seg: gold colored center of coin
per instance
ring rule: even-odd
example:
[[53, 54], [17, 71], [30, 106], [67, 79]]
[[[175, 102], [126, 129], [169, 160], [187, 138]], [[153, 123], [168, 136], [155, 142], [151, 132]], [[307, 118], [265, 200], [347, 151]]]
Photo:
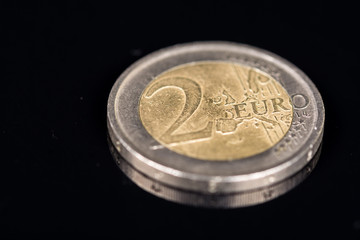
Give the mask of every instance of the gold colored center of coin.
[[[251, 156], [262, 152], [274, 146], [289, 130], [293, 116], [293, 110], [290, 98], [285, 89], [274, 79], [269, 75], [257, 69], [237, 64], [225, 62], [196, 62], [198, 63], [185, 64], [171, 69], [161, 74], [151, 81], [142, 94], [139, 105], [139, 112], [142, 123], [147, 131], [159, 142], [168, 149], [187, 156], [204, 160], [233, 160]], [[161, 146], [153, 146], [153, 149], [161, 148]]]

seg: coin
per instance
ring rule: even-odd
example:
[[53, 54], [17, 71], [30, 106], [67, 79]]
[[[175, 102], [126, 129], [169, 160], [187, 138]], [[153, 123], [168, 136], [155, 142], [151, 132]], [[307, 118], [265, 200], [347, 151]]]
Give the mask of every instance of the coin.
[[108, 127], [112, 152], [117, 163], [124, 173], [138, 185], [147, 191], [163, 198], [177, 202], [196, 206], [225, 208], [246, 206], [268, 201], [288, 191], [302, 181], [314, 167], [317, 161], [315, 154], [318, 150], [322, 139], [324, 122], [324, 106], [320, 95], [315, 86], [305, 74], [295, 66], [277, 55], [251, 46], [226, 42], [196, 42], [178, 45], [157, 51], [141, 59], [128, 68], [118, 79], [111, 90], [108, 102]]

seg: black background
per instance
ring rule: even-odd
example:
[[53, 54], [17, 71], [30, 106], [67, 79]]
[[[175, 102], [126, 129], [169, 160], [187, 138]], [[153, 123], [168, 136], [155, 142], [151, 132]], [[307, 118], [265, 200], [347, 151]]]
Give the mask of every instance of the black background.
[[[126, 239], [133, 237], [187, 238], [194, 237], [201, 239], [212, 237], [224, 239], [228, 237], [264, 239], [277, 237], [289, 239], [332, 237], [347, 239], [360, 239], [360, 169], [358, 139], [358, 87], [360, 63], [357, 32], [359, 28], [358, 13], [355, 6], [342, 1], [332, 4], [313, 1], [309, 4], [289, 1], [284, 3], [252, 1], [188, 1], [146, 2], [130, 1], [126, 3], [75, 1], [48, 2], [44, 1], [1, 1], [1, 74], [0, 133], [1, 139], [0, 180], [0, 238], [21, 238], [87, 236]], [[322, 95], [326, 110], [326, 123], [322, 152], [319, 163], [308, 179], [292, 191], [277, 199], [261, 205], [241, 209], [217, 210], [188, 207], [165, 201], [149, 194], [137, 187], [126, 178], [112, 160], [107, 144], [106, 107], [108, 94], [117, 77], [133, 62], [151, 52], [170, 45], [200, 40], [224, 40], [245, 43], [269, 50], [291, 61], [306, 73], [317, 86]]]

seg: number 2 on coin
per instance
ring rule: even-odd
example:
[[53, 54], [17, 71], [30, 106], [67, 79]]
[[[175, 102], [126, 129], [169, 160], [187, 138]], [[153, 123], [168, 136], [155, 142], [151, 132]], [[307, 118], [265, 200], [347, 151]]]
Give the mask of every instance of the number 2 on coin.
[[164, 143], [169, 144], [183, 142], [205, 138], [211, 137], [212, 131], [213, 121], [209, 121], [206, 126], [206, 127], [198, 131], [186, 133], [177, 134], [173, 134], [185, 121], [189, 119], [196, 110], [200, 104], [202, 95], [200, 86], [194, 81], [190, 79], [181, 77], [174, 77], [172, 78], [165, 78], [155, 82], [148, 90], [145, 96], [149, 98], [151, 97], [158, 91], [165, 88], [173, 87], [181, 89], [185, 95], [185, 102], [184, 107], [180, 115], [172, 125], [165, 132], [160, 138]]

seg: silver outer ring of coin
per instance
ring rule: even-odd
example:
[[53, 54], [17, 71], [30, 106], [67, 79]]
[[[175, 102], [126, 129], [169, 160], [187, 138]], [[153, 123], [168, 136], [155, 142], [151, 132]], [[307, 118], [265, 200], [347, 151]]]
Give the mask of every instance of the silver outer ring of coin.
[[[304, 171], [311, 171], [316, 162], [313, 158], [319, 147], [322, 139], [324, 124], [324, 107], [320, 94], [309, 78], [298, 68], [286, 60], [272, 53], [261, 49], [246, 45], [227, 42], [196, 42], [177, 45], [154, 52], [134, 63], [118, 78], [111, 91], [108, 101], [107, 115], [109, 135], [114, 148], [113, 154], [120, 168], [137, 184], [144, 189], [160, 197], [182, 203], [193, 205], [209, 207], [233, 207], [246, 206], [270, 200], [286, 192], [298, 184], [304, 177]], [[236, 63], [260, 69], [270, 75], [286, 89], [292, 100], [294, 115], [290, 129], [280, 141], [271, 148], [259, 154], [246, 158], [230, 161], [204, 161], [178, 154], [164, 147], [147, 132], [141, 123], [138, 109], [140, 96], [150, 81], [163, 72], [179, 65], [200, 61], [222, 61]], [[123, 158], [116, 156], [120, 154]]]

